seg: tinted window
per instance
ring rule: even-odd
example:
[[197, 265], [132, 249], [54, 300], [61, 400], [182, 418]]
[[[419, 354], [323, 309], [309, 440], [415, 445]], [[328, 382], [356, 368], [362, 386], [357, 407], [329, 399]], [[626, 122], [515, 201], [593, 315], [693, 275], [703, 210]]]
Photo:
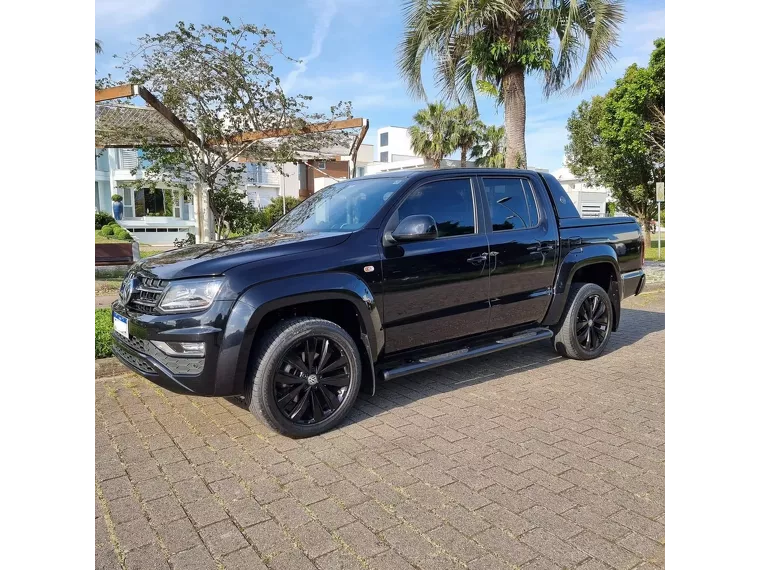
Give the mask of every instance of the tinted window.
[[380, 134], [380, 146], [387, 146], [388, 144], [388, 133], [386, 132]]
[[432, 182], [421, 186], [412, 191], [398, 210], [399, 220], [414, 214], [426, 214], [431, 216], [435, 219], [440, 237], [470, 234], [475, 232], [473, 197], [469, 179], [458, 179]]
[[334, 232], [338, 231], [347, 232], [354, 231], [364, 226], [380, 209], [404, 182], [404, 178], [355, 178], [328, 186], [311, 196], [285, 215], [269, 231], [284, 233]]
[[388, 152], [381, 152], [380, 155], [380, 161], [383, 162], [388, 162]]
[[538, 222], [537, 208], [530, 184], [527, 180], [516, 178], [484, 178], [483, 182], [486, 193], [486, 200], [489, 206], [491, 214], [493, 231], [497, 231], [528, 228], [536, 226]]

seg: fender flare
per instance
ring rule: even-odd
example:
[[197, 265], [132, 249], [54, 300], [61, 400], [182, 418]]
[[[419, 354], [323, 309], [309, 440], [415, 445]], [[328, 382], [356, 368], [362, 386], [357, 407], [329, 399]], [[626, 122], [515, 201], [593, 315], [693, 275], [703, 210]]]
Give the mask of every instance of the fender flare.
[[221, 343], [217, 368], [217, 388], [220, 393], [243, 394], [248, 373], [251, 352], [259, 325], [264, 317], [273, 311], [297, 304], [328, 300], [345, 300], [351, 302], [359, 315], [362, 344], [368, 359], [366, 372], [371, 372], [371, 390], [374, 395], [375, 384], [374, 365], [385, 344], [385, 335], [376, 301], [367, 284], [355, 275], [343, 271], [317, 274], [303, 275], [270, 281], [252, 286], [243, 293], [233, 305]]
[[587, 266], [604, 263], [611, 265], [614, 277], [609, 293], [613, 309], [613, 320], [612, 331], [617, 330], [620, 320], [620, 292], [621, 278], [617, 255], [614, 248], [609, 244], [593, 244], [580, 246], [570, 251], [562, 260], [557, 271], [554, 294], [553, 298], [544, 320], [543, 324], [550, 326], [556, 325], [562, 316], [566, 305], [570, 287], [577, 271]]

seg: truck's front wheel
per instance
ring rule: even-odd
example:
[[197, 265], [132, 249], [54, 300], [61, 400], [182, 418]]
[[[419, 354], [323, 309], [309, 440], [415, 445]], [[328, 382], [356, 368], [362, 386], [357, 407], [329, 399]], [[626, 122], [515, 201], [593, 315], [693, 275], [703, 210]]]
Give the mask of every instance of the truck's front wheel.
[[565, 357], [582, 360], [592, 359], [600, 356], [609, 341], [612, 323], [612, 306], [608, 295], [605, 290], [598, 285], [591, 283], [578, 283], [572, 285], [569, 292], [567, 304], [563, 318], [555, 332], [554, 347], [557, 352]]
[[355, 343], [348, 333], [335, 323], [322, 319], [307, 317], [300, 317], [281, 322], [268, 331], [258, 346], [257, 360], [246, 393], [246, 400], [250, 409], [260, 420], [279, 433], [293, 437], [308, 437], [328, 431], [342, 421], [356, 400], [361, 378], [361, 358]]

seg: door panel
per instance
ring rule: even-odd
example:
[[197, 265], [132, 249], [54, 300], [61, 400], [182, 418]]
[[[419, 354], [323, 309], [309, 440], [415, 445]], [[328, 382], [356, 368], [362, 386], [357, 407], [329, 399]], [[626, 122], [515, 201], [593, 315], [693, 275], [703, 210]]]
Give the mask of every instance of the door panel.
[[391, 245], [383, 247], [384, 317], [386, 333], [386, 351], [390, 353], [483, 332], [487, 329], [489, 308], [488, 297], [488, 242], [475, 204], [474, 181], [469, 178], [456, 178], [425, 183], [413, 189], [406, 197], [387, 225], [386, 231], [392, 231], [401, 219], [414, 214], [429, 214], [436, 220], [440, 237], [429, 241]]
[[550, 302], [555, 273], [557, 250], [557, 235], [556, 226], [546, 214], [546, 205], [538, 198], [529, 179], [520, 177], [482, 177], [481, 181], [488, 218], [490, 253], [490, 295], [491, 309], [488, 330], [493, 330], [542, 321]]

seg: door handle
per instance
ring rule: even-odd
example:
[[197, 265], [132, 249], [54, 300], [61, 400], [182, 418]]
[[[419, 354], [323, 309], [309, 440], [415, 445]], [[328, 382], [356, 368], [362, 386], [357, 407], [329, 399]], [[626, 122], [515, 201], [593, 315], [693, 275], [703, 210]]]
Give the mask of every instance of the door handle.
[[488, 257], [488, 252], [484, 252], [479, 255], [470, 257], [467, 260], [467, 262], [474, 265], [478, 265], [484, 263]]
[[534, 247], [530, 247], [529, 250], [533, 253], [538, 254], [542, 254], [547, 253], [555, 249], [555, 244], [553, 243], [546, 245], [536, 239], [534, 242], [536, 244]]

